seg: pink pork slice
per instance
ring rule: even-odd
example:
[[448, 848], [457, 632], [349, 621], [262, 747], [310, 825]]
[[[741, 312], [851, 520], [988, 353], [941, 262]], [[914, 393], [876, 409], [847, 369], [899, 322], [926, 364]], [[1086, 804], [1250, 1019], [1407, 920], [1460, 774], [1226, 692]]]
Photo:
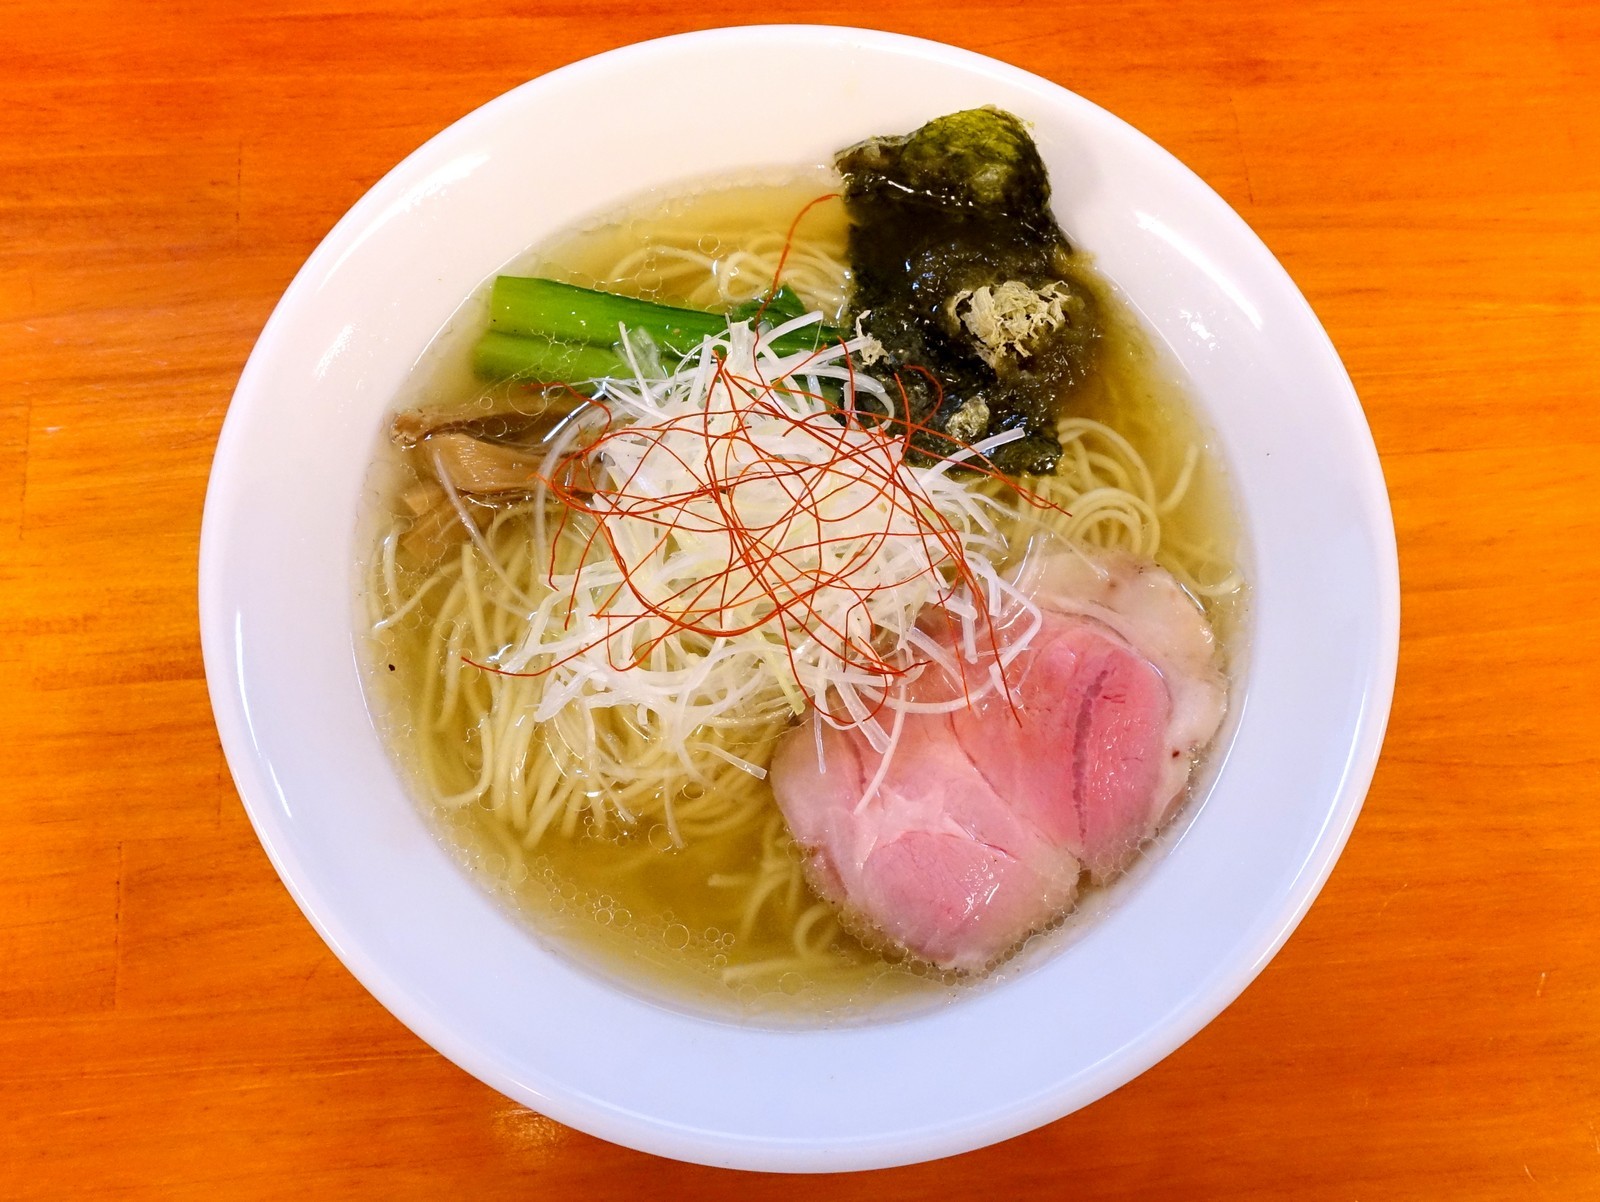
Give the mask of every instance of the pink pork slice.
[[822, 727], [820, 765], [816, 730], [809, 722], [786, 738], [774, 757], [770, 780], [796, 840], [807, 850], [812, 883], [853, 920], [940, 967], [980, 971], [1071, 905], [1082, 869], [1101, 882], [1117, 874], [1160, 826], [1184, 792], [1195, 756], [1213, 736], [1225, 709], [1225, 690], [1206, 620], [1169, 574], [1151, 564], [1120, 555], [1085, 556], [1061, 549], [1034, 562], [1021, 582], [1042, 609], [1043, 626], [1009, 670], [1013, 705], [996, 696], [953, 714], [908, 714], [877, 793], [862, 802], [883, 761], [859, 732]]

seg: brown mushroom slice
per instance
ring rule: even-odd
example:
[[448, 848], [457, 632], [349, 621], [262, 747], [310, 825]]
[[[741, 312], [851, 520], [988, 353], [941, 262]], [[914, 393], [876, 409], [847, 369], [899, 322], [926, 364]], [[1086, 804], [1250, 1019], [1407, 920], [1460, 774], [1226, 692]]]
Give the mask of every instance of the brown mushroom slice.
[[487, 441], [462, 432], [435, 433], [427, 437], [419, 450], [443, 481], [460, 493], [479, 495], [529, 491], [535, 486], [544, 453], [542, 449], [518, 447], [510, 444]]
[[514, 407], [463, 417], [459, 412], [448, 415], [421, 409], [398, 412], [391, 421], [391, 438], [399, 447], [410, 448], [435, 435], [446, 433], [463, 433], [491, 441], [531, 445], [544, 440], [589, 401], [580, 394], [562, 390], [517, 398]]
[[424, 439], [435, 430], [443, 428], [450, 422], [422, 410], [407, 410], [394, 414], [390, 424], [390, 438], [398, 446], [409, 449]]

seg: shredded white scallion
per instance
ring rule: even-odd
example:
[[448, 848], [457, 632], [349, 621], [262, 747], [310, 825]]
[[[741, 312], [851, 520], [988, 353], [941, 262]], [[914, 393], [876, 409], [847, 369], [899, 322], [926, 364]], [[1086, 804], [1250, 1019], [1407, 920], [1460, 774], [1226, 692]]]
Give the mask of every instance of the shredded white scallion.
[[[547, 722], [565, 707], [627, 707], [638, 727], [686, 749], [697, 731], [756, 713], [778, 718], [815, 702], [822, 722], [859, 730], [880, 752], [892, 744], [903, 713], [955, 711], [996, 688], [999, 674], [977, 664], [989, 640], [983, 624], [1005, 614], [1008, 659], [1020, 652], [1038, 625], [1037, 607], [994, 566], [1007, 549], [993, 517], [996, 501], [949, 471], [1020, 436], [1002, 433], [930, 465], [913, 463], [897, 424], [869, 417], [895, 411], [883, 384], [852, 365], [847, 356], [868, 347], [865, 336], [784, 356], [771, 351], [772, 339], [821, 322], [814, 312], [763, 332], [739, 322], [657, 377], [623, 332], [632, 378], [604, 380], [595, 405], [544, 460], [537, 509], [566, 507], [564, 519], [542, 519], [540, 534], [567, 550], [553, 555], [546, 583], [557, 602], [531, 606], [528, 629], [490, 665], [501, 672], [545, 677], [535, 720]], [[947, 677], [969, 676], [941, 697], [905, 687], [930, 663]], [[942, 608], [955, 651], [918, 627]], [[706, 749], [753, 776], [759, 767], [726, 749]]]

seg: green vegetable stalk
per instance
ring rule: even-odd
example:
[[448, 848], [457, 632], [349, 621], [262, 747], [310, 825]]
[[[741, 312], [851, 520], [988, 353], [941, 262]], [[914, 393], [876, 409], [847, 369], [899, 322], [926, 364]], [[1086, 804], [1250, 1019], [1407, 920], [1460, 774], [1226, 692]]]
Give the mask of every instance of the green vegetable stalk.
[[[617, 350], [621, 329], [648, 336], [664, 354], [675, 357], [692, 353], [706, 337], [722, 333], [731, 321], [755, 319], [762, 302], [749, 302], [726, 314], [669, 306], [540, 278], [501, 276], [493, 283], [490, 327], [474, 349], [474, 368], [482, 377], [571, 383], [630, 372]], [[772, 340], [771, 348], [782, 355], [808, 350], [839, 337], [838, 331], [813, 325]], [[782, 287], [767, 300], [761, 319], [775, 324], [805, 311], [793, 291]]]
[[632, 374], [623, 358], [612, 349], [579, 343], [554, 341], [547, 337], [524, 337], [507, 334], [492, 329], [485, 332], [474, 347], [473, 370], [482, 378], [497, 380], [515, 379], [543, 383], [569, 383], [605, 377]]

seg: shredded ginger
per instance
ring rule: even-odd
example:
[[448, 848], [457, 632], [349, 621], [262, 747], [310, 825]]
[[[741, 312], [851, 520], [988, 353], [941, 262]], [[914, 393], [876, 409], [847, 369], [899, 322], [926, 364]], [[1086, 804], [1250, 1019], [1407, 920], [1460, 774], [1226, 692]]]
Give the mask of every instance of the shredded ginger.
[[[533, 613], [524, 639], [498, 656], [492, 669], [547, 678], [535, 720], [546, 721], [566, 706], [621, 707], [639, 727], [685, 749], [700, 731], [740, 722], [754, 711], [801, 713], [812, 702], [820, 719], [842, 728], [858, 727], [878, 750], [888, 748], [895, 712], [952, 710], [1004, 685], [1001, 673], [1037, 629], [1038, 611], [995, 567], [1006, 551], [993, 517], [1002, 503], [949, 474], [955, 463], [988, 453], [1018, 434], [998, 435], [928, 467], [908, 463], [906, 439], [881, 383], [859, 372], [848, 359], [862, 339], [784, 357], [767, 349], [772, 337], [821, 321], [816, 312], [763, 333], [735, 323], [671, 372], [646, 370], [623, 337], [636, 377], [605, 380], [591, 413], [552, 447], [540, 474], [554, 540], [581, 548], [573, 556], [551, 556], [550, 592]], [[961, 671], [958, 658], [975, 665], [956, 696], [930, 699], [907, 686], [931, 661]], [[1003, 614], [1009, 633], [999, 659], [978, 656], [986, 631]], [[949, 614], [949, 627], [927, 621], [936, 608]], [[931, 638], [930, 628], [951, 630], [955, 638]]]

